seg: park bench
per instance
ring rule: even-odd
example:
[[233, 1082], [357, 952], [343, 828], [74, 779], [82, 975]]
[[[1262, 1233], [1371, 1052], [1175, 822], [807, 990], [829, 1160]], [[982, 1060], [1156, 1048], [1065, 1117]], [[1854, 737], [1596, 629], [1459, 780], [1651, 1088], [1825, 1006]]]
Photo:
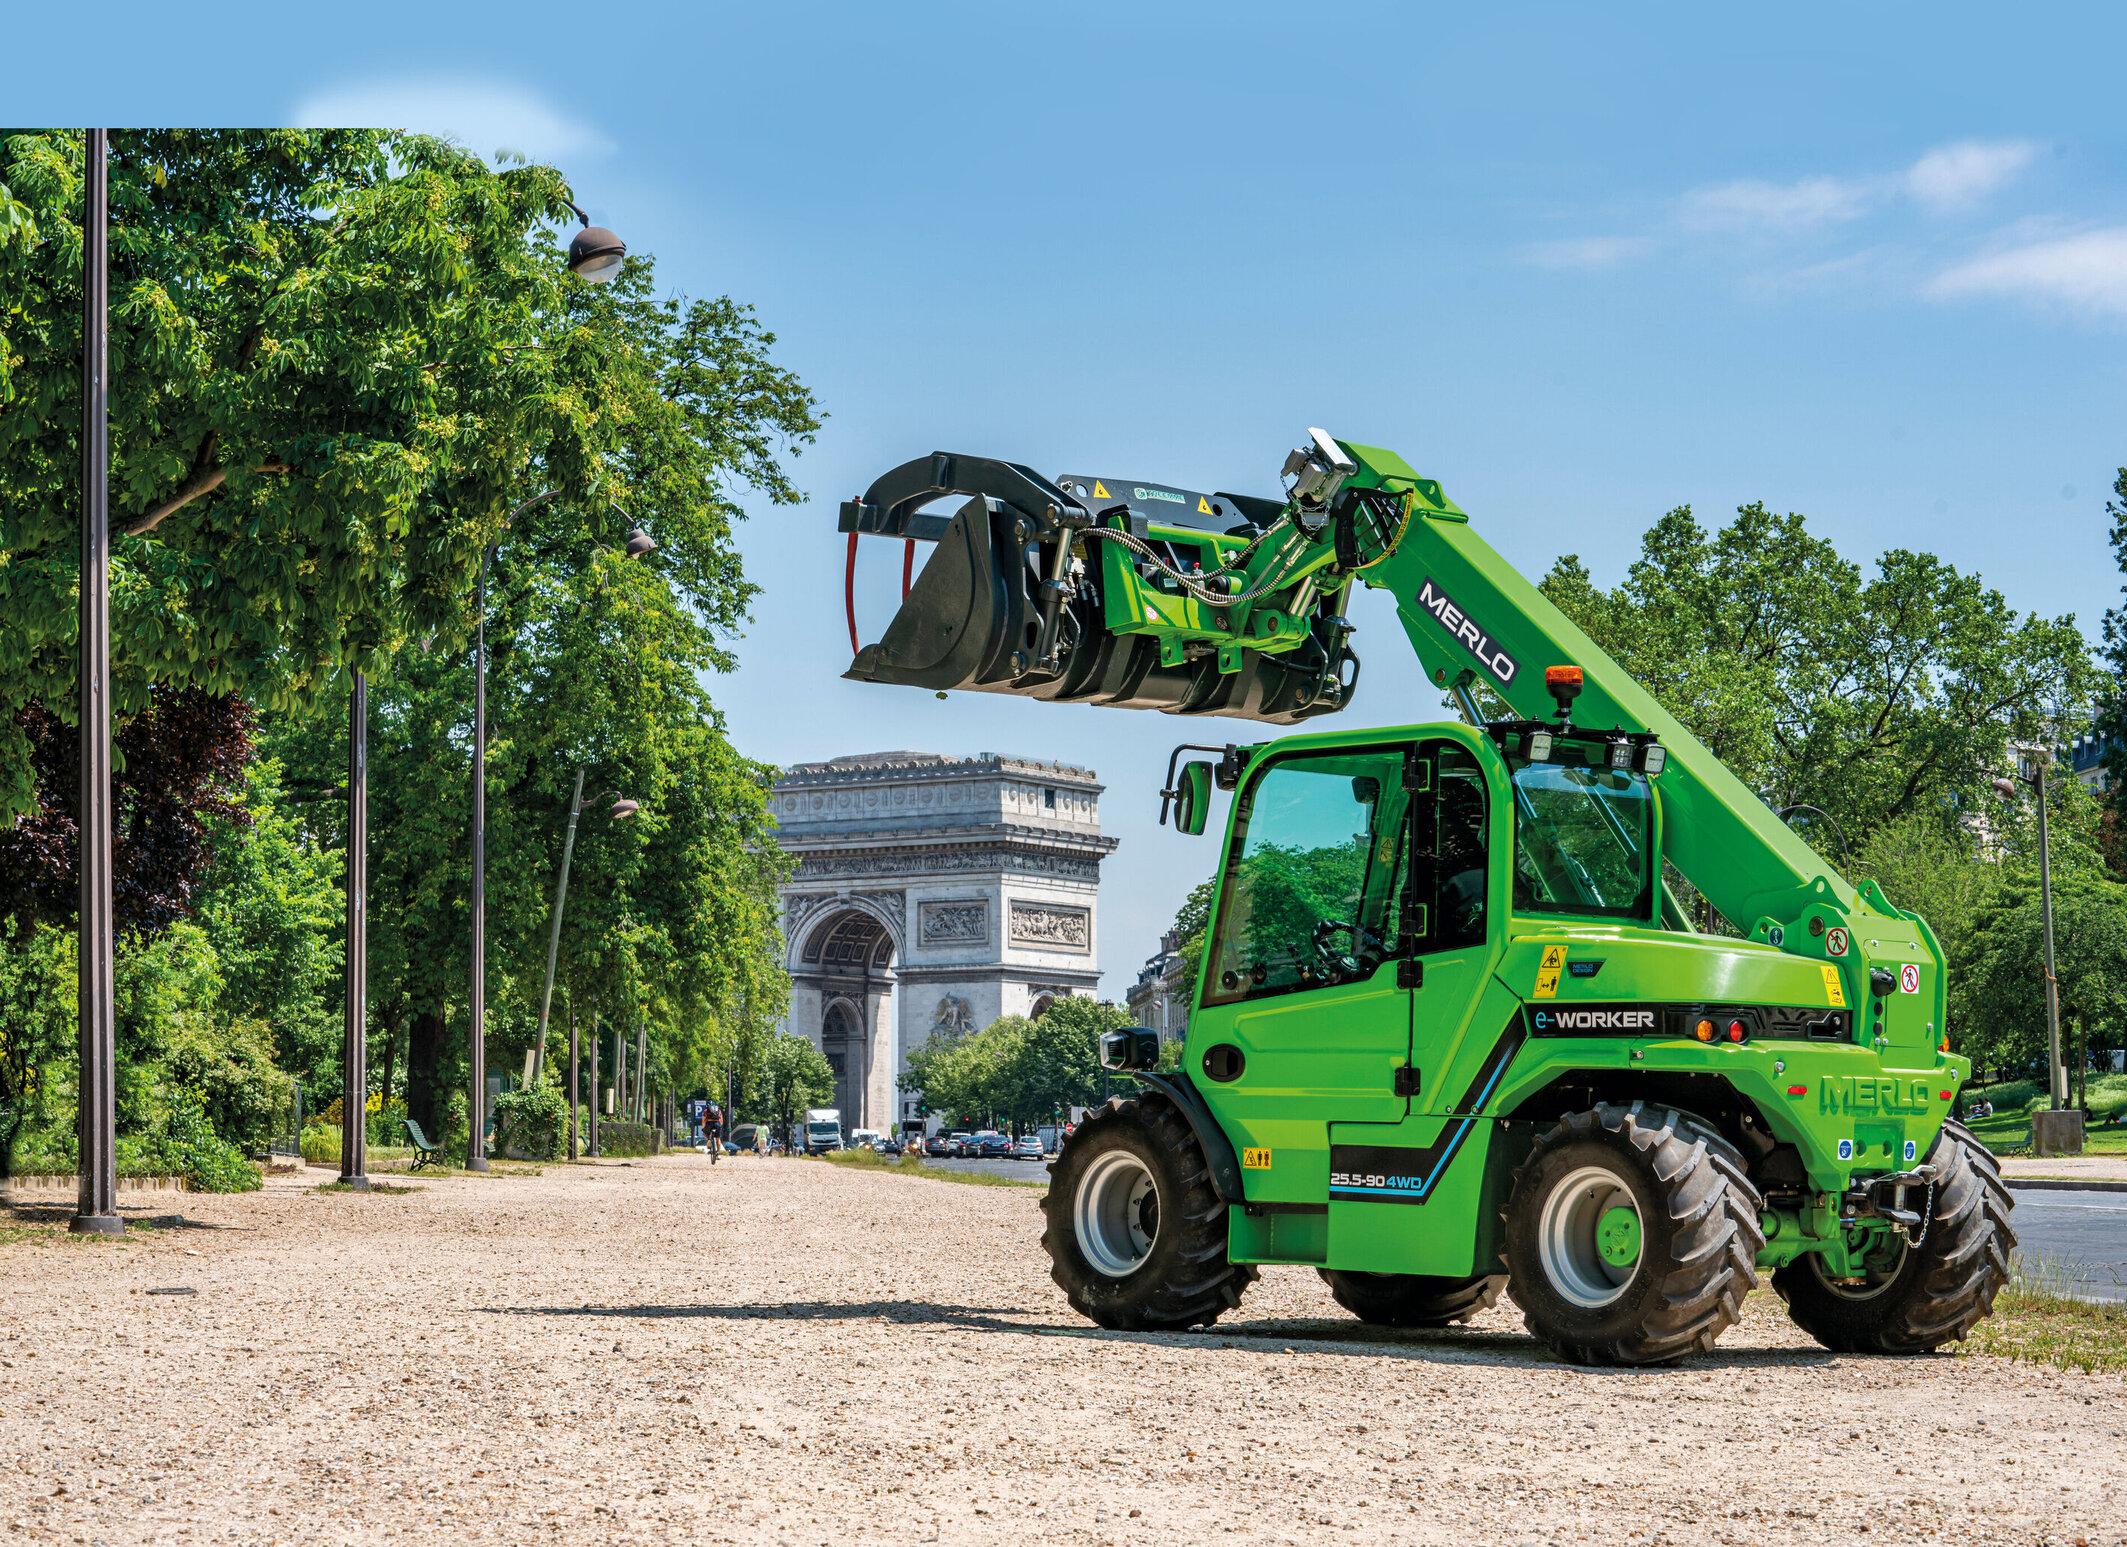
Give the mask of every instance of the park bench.
[[433, 1164], [437, 1164], [442, 1148], [429, 1140], [419, 1123], [410, 1116], [402, 1120], [410, 1142], [416, 1153], [410, 1169], [416, 1171]]

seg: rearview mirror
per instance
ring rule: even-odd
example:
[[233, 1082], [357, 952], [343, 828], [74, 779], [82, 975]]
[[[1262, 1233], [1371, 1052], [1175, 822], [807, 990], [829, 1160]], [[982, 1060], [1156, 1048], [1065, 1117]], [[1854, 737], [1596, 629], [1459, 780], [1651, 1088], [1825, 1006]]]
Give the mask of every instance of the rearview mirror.
[[1179, 832], [1200, 836], [1205, 830], [1211, 800], [1212, 766], [1207, 761], [1197, 760], [1183, 765], [1173, 790], [1173, 806], [1175, 825]]

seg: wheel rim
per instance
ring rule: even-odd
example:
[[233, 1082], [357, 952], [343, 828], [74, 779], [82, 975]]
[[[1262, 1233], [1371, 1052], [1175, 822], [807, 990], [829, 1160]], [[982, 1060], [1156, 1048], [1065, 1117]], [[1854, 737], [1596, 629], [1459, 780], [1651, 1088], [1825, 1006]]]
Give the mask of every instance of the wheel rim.
[[1126, 1278], [1146, 1262], [1158, 1237], [1158, 1191], [1147, 1165], [1133, 1153], [1118, 1149], [1096, 1159], [1081, 1181], [1074, 1202], [1074, 1230], [1081, 1254], [1099, 1273], [1112, 1278]]
[[1641, 1255], [1642, 1222], [1636, 1201], [1616, 1173], [1603, 1166], [1587, 1166], [1569, 1174], [1547, 1195], [1539, 1223], [1539, 1252], [1545, 1275], [1553, 1289], [1571, 1304], [1596, 1310], [1618, 1299], [1636, 1275]]
[[1841, 1283], [1827, 1273], [1823, 1254], [1812, 1252], [1809, 1258], [1811, 1270], [1830, 1293], [1848, 1301], [1867, 1301], [1882, 1295], [1896, 1280], [1910, 1248], [1905, 1235], [1895, 1230], [1880, 1233], [1879, 1240], [1863, 1260], [1867, 1279], [1863, 1284]]

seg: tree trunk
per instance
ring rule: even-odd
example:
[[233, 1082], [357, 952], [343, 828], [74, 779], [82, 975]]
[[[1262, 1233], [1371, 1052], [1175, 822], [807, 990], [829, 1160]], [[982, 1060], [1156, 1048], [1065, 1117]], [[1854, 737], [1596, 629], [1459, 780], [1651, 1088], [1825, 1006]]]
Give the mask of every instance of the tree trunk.
[[440, 1069], [444, 1038], [444, 1024], [441, 1012], [421, 1011], [413, 1016], [409, 1029], [406, 1077], [406, 1114], [422, 1126], [432, 1142], [440, 1143], [441, 1092]]
[[381, 1103], [388, 1105], [392, 1098], [392, 1087], [395, 1070], [400, 1013], [395, 1007], [383, 1017], [383, 1042], [380, 1083], [378, 1087]]

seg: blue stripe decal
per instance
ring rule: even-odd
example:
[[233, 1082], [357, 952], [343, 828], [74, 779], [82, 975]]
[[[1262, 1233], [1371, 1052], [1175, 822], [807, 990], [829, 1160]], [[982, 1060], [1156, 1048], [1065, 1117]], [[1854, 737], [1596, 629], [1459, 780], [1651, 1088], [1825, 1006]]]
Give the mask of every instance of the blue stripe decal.
[[[1330, 1197], [1366, 1201], [1380, 1200], [1424, 1204], [1459, 1153], [1478, 1116], [1492, 1096], [1528, 1034], [1518, 1013], [1502, 1032], [1470, 1088], [1451, 1112], [1450, 1119], [1431, 1144], [1420, 1147], [1376, 1145], [1332, 1145]], [[1369, 1182], [1336, 1182], [1339, 1175], [1370, 1177]], [[1381, 1185], [1389, 1177], [1401, 1178], [1407, 1185]]]

